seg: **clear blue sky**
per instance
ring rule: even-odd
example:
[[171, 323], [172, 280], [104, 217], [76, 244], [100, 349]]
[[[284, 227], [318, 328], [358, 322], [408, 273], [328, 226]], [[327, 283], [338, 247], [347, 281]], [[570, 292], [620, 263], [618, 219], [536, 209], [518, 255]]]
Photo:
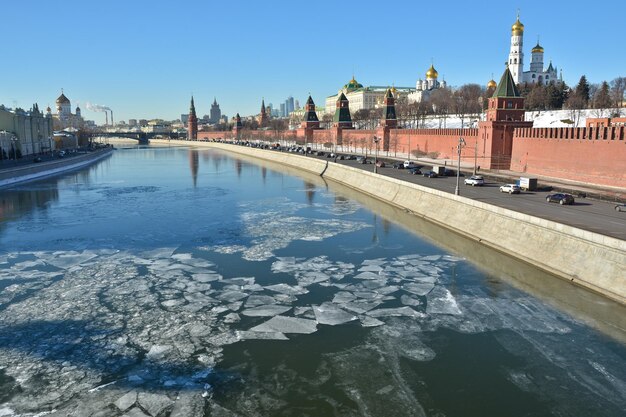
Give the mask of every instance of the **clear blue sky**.
[[472, 82], [484, 84], [493, 76], [498, 82], [509, 52], [510, 30], [519, 7], [524, 28], [526, 71], [530, 61], [530, 51], [539, 35], [547, 63], [551, 59], [571, 86], [584, 74], [592, 84], [626, 75], [626, 61], [623, 17], [626, 6], [614, 1], [479, 1], [418, 2], [413, 0], [385, 1], [218, 1], [196, 0], [162, 1], [128, 0], [79, 1], [1, 0], [2, 62], [0, 66], [0, 104], [29, 108], [33, 102], [53, 107], [62, 87], [74, 106], [79, 103], [86, 118], [104, 123], [104, 114], [86, 111], [85, 102], [112, 107], [116, 120], [135, 118], [175, 119], [188, 111], [190, 95], [194, 93], [198, 115], [208, 114], [214, 95], [226, 115], [258, 113], [262, 96], [276, 107], [291, 94], [303, 104], [309, 92], [319, 106], [354, 75], [364, 85], [414, 86], [417, 79], [423, 77], [432, 60], [441, 77], [454, 86]]

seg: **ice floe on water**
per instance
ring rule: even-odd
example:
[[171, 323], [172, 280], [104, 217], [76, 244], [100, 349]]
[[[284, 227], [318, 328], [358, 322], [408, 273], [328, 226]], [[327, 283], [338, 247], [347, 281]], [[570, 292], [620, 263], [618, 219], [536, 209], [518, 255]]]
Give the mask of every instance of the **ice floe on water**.
[[[396, 410], [395, 400], [409, 407], [393, 415], [420, 415], [423, 411], [411, 392], [406, 390], [398, 364], [401, 358], [427, 362], [437, 356], [422, 335], [443, 328], [465, 333], [507, 330], [537, 345], [527, 334], [563, 335], [571, 331], [572, 322], [535, 299], [510, 290], [492, 298], [477, 286], [462, 290], [448, 285], [450, 269], [463, 259], [450, 256], [414, 254], [389, 258], [364, 259], [358, 264], [334, 260], [328, 256], [275, 258], [267, 270], [256, 269], [258, 276], [227, 276], [228, 269], [193, 253], [180, 251], [171, 247], [136, 253], [111, 250], [91, 250], [64, 252], [24, 252], [1, 255], [0, 281], [0, 379], [13, 393], [8, 403], [0, 405], [0, 413], [34, 413], [55, 408], [74, 411], [83, 401], [101, 405], [101, 410], [114, 405], [121, 413], [136, 409], [160, 415], [165, 410], [194, 409], [197, 400], [184, 397], [189, 392], [201, 392], [210, 398], [211, 383], [226, 346], [251, 340], [264, 340], [285, 343], [294, 338], [311, 337], [320, 329], [350, 326], [368, 332], [364, 346], [352, 348], [327, 359], [334, 373], [341, 379], [340, 386], [363, 410], [382, 409]], [[590, 362], [584, 378], [601, 378], [621, 390], [624, 382], [600, 362]], [[390, 373], [382, 378], [362, 366], [364, 360], [389, 365]], [[507, 378], [526, 391], [530, 384], [519, 371], [513, 369]], [[173, 390], [176, 394], [143, 395], [146, 388]], [[369, 387], [364, 382], [375, 379], [377, 383]], [[190, 403], [178, 403], [177, 396]]]
[[240, 233], [232, 234], [232, 241], [221, 238], [218, 242], [200, 247], [202, 249], [227, 254], [241, 253], [243, 258], [250, 261], [263, 261], [272, 258], [277, 250], [287, 247], [291, 242], [299, 240], [308, 241], [320, 241], [344, 233], [351, 233], [371, 226], [366, 223], [352, 220], [328, 218], [324, 219], [314, 219], [295, 215], [297, 211], [306, 207], [306, 205], [297, 203], [285, 198], [268, 201], [261, 201], [255, 202], [252, 207], [249, 203], [241, 203], [242, 212], [239, 219], [242, 227]]

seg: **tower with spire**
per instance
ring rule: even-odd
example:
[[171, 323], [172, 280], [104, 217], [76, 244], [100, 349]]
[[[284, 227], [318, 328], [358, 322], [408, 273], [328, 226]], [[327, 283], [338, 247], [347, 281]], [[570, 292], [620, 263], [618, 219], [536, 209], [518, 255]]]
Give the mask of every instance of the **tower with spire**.
[[197, 140], [198, 127], [198, 123], [196, 113], [193, 95], [191, 98], [190, 108], [188, 118], [187, 136], [187, 140]]
[[217, 102], [215, 97], [214, 96], [214, 101], [211, 106], [210, 113], [209, 122], [212, 124], [220, 123], [219, 122], [221, 118], [221, 111], [218, 103]]
[[264, 101], [264, 97], [262, 100], [261, 111], [259, 117], [258, 115], [258, 120], [259, 128], [263, 128], [268, 126], [269, 124], [269, 119], [267, 114], [265, 105]]
[[533, 122], [524, 121], [524, 100], [519, 91], [513, 78], [511, 70], [507, 65], [493, 94], [488, 101], [486, 120], [478, 123], [478, 138], [483, 138], [482, 143], [476, 141], [477, 155], [482, 155], [479, 159], [479, 164], [490, 169], [510, 169], [513, 145], [513, 136], [516, 129], [523, 128], [529, 128], [533, 127]]
[[310, 94], [305, 105], [305, 112], [299, 129], [298, 130], [298, 136], [304, 136], [307, 143], [313, 141], [314, 130], [320, 128], [320, 124], [319, 119], [317, 115], [314, 102]]

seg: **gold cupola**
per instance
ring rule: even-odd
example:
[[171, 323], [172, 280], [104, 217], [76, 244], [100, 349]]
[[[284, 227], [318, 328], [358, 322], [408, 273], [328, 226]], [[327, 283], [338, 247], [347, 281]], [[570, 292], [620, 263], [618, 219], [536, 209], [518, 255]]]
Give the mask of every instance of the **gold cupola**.
[[544, 53], [544, 49], [538, 42], [537, 45], [530, 51], [533, 53]]
[[491, 88], [495, 89], [497, 86], [497, 84], [495, 80], [491, 79], [487, 84], [487, 89], [491, 89]]
[[519, 18], [519, 14], [518, 14], [516, 22], [512, 25], [512, 36], [522, 36], [524, 31], [524, 25], [520, 22]]
[[426, 75], [426, 79], [435, 79], [438, 77], [438, 73], [432, 64], [431, 65], [431, 66], [427, 71], [425, 75]]

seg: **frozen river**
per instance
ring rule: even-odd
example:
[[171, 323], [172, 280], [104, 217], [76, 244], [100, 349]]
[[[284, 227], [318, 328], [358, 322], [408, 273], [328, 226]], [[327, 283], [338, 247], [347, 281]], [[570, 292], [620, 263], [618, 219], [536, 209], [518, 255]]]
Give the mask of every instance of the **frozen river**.
[[626, 355], [623, 308], [561, 282], [526, 265], [500, 255], [398, 211], [312, 177], [302, 177], [275, 166], [263, 166], [214, 151], [165, 148], [118, 149], [112, 157], [91, 168], [59, 178], [0, 191], [0, 416], [372, 416], [619, 416], [626, 410]]

